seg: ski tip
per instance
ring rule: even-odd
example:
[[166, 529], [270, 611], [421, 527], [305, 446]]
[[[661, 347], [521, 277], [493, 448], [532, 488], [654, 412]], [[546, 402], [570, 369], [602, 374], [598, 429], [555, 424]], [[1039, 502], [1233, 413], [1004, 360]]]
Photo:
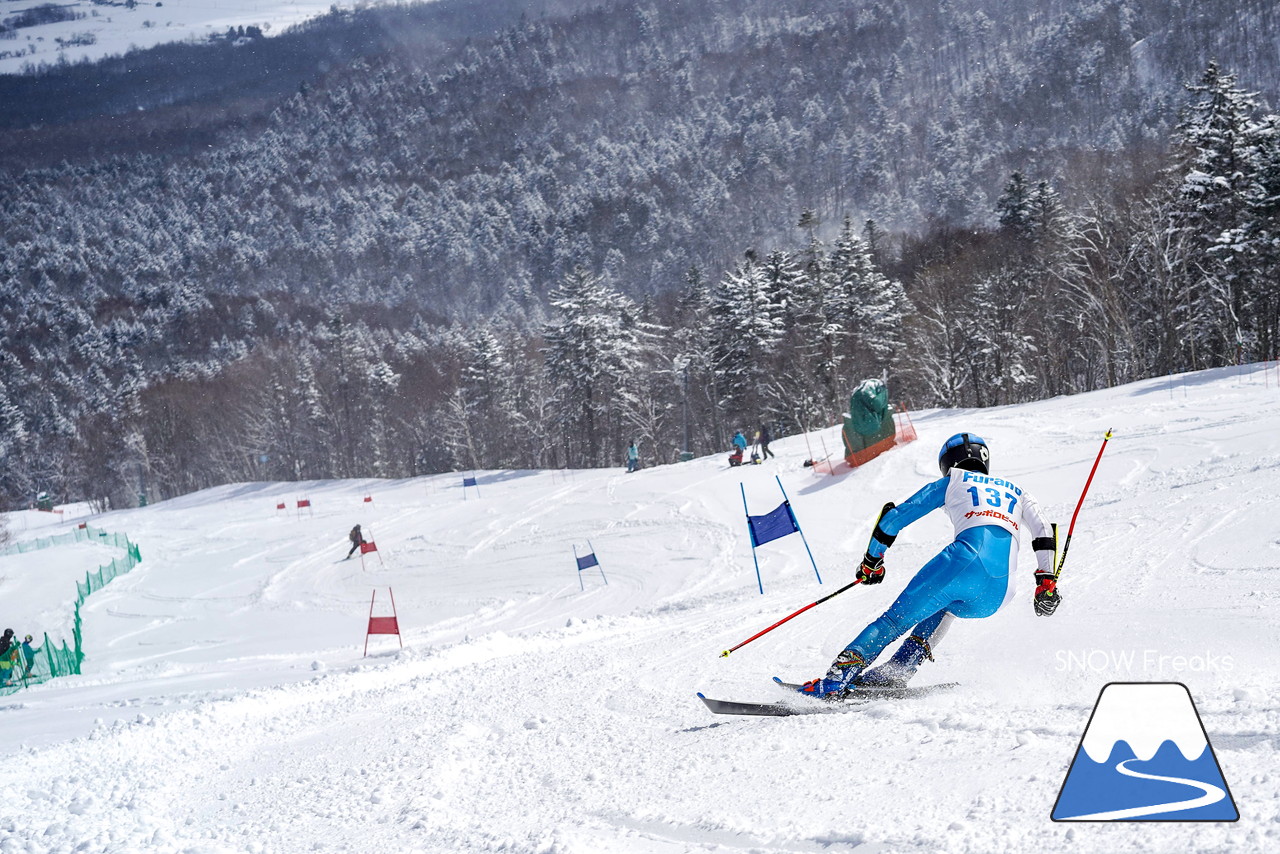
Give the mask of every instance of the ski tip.
[[785, 684], [781, 678], [775, 675], [772, 678], [773, 681], [778, 684], [781, 685]]
[[701, 692], [697, 692], [697, 697], [701, 700], [705, 701], [707, 699], [705, 695]]

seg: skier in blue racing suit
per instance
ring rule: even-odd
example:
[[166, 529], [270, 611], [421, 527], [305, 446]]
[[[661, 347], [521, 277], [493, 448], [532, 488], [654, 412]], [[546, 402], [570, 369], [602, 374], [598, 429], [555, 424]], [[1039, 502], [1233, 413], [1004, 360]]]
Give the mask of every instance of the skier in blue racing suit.
[[[883, 555], [902, 529], [937, 508], [945, 508], [955, 527], [955, 540], [921, 568], [885, 613], [864, 629], [837, 657], [823, 678], [806, 683], [800, 692], [815, 696], [843, 694], [859, 686], [896, 686], [905, 684], [926, 657], [932, 660], [932, 647], [941, 639], [955, 617], [980, 618], [991, 616], [1002, 606], [1010, 591], [1010, 565], [1015, 563], [1022, 526], [1029, 528], [1037, 562], [1034, 604], [1037, 615], [1051, 616], [1060, 601], [1054, 577], [1055, 539], [1050, 525], [1029, 493], [1008, 480], [989, 476], [989, 450], [985, 441], [972, 433], [960, 433], [946, 440], [939, 454], [942, 477], [919, 490], [901, 506], [886, 505], [856, 576], [861, 583], [878, 584], [885, 578]], [[867, 671], [884, 649], [914, 625], [910, 635], [889, 662]]]

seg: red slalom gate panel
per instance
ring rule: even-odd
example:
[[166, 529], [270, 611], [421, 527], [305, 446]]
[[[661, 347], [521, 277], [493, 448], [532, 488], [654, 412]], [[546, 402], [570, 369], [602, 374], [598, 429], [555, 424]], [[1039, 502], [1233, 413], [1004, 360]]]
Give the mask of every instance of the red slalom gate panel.
[[311, 507], [311, 502], [307, 499], [302, 499], [297, 501], [297, 508]]
[[373, 500], [371, 496], [365, 496], [363, 500], [364, 503], [372, 503]]
[[384, 616], [374, 617], [373, 610], [376, 599], [376, 588], [371, 597], [371, 603], [364, 652], [364, 656], [367, 656], [368, 641], [369, 637], [376, 634], [387, 635], [396, 635], [401, 648], [403, 648], [403, 642], [398, 625], [398, 618], [395, 607], [394, 596], [389, 586], [388, 591], [392, 606], [393, 614], [389, 617]]
[[381, 565], [386, 565], [382, 559], [375, 542], [371, 540], [360, 543], [360, 550], [362, 570], [364, 569], [364, 556], [369, 553], [377, 553]]
[[398, 619], [395, 615], [390, 617], [371, 617], [369, 621], [368, 631], [368, 635], [381, 634], [399, 635]]

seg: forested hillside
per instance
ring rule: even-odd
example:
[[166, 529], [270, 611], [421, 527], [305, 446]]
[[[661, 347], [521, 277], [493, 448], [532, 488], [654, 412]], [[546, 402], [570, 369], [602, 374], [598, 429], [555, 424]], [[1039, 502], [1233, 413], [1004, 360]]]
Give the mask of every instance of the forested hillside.
[[205, 117], [198, 147], [169, 134], [149, 150], [6, 172], [0, 202], [4, 342], [0, 354], [0, 444], [10, 464], [0, 485], [11, 502], [39, 489], [121, 502], [239, 479], [413, 474], [457, 466], [613, 465], [631, 438], [662, 461], [682, 450], [715, 451], [734, 428], [769, 420], [785, 431], [834, 418], [854, 381], [880, 375], [914, 404], [990, 405], [1085, 389], [1184, 368], [1275, 356], [1280, 143], [1270, 106], [1280, 90], [1279, 23], [1269, 2], [898, 1], [677, 2], [603, 5], [577, 15], [528, 18], [499, 35], [422, 53], [409, 36], [226, 121]]

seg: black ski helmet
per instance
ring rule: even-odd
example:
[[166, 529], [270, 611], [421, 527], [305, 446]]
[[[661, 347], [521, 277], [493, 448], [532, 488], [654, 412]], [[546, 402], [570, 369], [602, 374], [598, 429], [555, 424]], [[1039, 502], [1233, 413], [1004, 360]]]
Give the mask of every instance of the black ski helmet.
[[939, 453], [939, 467], [943, 476], [947, 476], [953, 467], [988, 474], [990, 453], [986, 443], [980, 436], [969, 433], [961, 433], [952, 436], [944, 443]]

